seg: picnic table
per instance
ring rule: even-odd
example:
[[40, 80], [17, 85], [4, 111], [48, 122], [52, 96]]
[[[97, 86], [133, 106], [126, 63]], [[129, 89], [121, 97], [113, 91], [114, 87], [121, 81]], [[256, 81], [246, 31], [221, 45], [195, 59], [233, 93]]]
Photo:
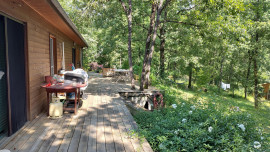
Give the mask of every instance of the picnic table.
[[114, 69], [114, 73], [113, 77], [115, 78], [115, 82], [122, 81], [120, 80], [124, 81], [128, 81], [130, 77], [130, 71], [125, 69]]
[[56, 93], [56, 97], [57, 95], [57, 93], [64, 93], [62, 92], [69, 93], [74, 92], [75, 94], [74, 104], [74, 108], [64, 108], [64, 110], [73, 110], [75, 115], [77, 114], [77, 102], [80, 101], [80, 88], [86, 86], [86, 84], [73, 83], [58, 83], [54, 85], [46, 84], [41, 85], [41, 87], [46, 89], [47, 95], [47, 100], [48, 106], [47, 104], [48, 109], [47, 114], [49, 117], [49, 102], [50, 104], [49, 95], [51, 93]]

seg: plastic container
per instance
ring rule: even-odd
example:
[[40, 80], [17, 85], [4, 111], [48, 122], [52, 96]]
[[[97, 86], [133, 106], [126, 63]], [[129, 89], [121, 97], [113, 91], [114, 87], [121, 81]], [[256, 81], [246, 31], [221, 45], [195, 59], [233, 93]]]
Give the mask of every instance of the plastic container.
[[63, 103], [61, 102], [53, 102], [55, 103], [50, 103], [49, 111], [49, 115], [51, 118], [55, 118], [62, 117], [63, 113]]

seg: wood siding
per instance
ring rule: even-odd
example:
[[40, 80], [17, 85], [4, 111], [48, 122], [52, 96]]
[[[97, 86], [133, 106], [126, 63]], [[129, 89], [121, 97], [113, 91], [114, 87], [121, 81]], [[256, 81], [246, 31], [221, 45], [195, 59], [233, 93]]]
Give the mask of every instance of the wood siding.
[[14, 1], [0, 0], [0, 12], [8, 15], [25, 23], [27, 27], [27, 37], [29, 72], [29, 90], [28, 119], [32, 120], [39, 114], [46, 109], [46, 91], [39, 86], [44, 82], [44, 76], [50, 75], [50, 69], [49, 46], [49, 38], [50, 34], [55, 36], [57, 45], [57, 70], [60, 70], [62, 66], [62, 42], [64, 42], [65, 50], [65, 64], [66, 70], [71, 70], [70, 65], [72, 61], [72, 53], [73, 41], [54, 27], [49, 23], [42, 17], [37, 13], [21, 1]]

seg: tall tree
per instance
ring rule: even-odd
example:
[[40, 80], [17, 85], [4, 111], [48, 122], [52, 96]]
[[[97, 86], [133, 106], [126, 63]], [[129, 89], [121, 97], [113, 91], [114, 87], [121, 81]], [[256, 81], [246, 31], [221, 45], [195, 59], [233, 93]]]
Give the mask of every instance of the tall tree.
[[219, 84], [219, 92], [220, 90], [222, 85], [223, 77], [223, 70], [224, 64], [225, 56], [226, 55], [222, 54], [222, 58], [220, 62], [220, 71], [219, 72], [220, 76], [218, 77], [220, 77]]
[[157, 4], [154, 2], [152, 2], [152, 7], [151, 11], [149, 27], [147, 35], [146, 43], [145, 48], [145, 53], [144, 58], [142, 71], [141, 76], [140, 89], [141, 91], [144, 90], [145, 78], [145, 69], [147, 61], [149, 57], [149, 50], [151, 42], [151, 39], [154, 27], [155, 21], [155, 16], [157, 8]]
[[165, 29], [167, 17], [167, 11], [165, 8], [163, 23], [161, 27], [160, 28], [160, 77], [163, 78], [164, 78], [165, 64], [165, 34], [166, 30]]
[[[253, 69], [254, 79], [254, 104], [255, 108], [258, 108], [259, 104], [258, 97], [259, 90], [258, 92], [258, 82], [259, 84], [258, 75], [258, 60], [257, 60], [259, 52], [259, 37], [260, 39], [259, 31], [257, 27], [254, 27], [254, 31], [255, 31], [252, 37], [254, 39], [252, 54]], [[260, 2], [260, 0], [256, 0], [258, 1], [253, 2], [255, 11], [254, 9], [255, 14], [254, 18], [255, 26], [256, 24], [258, 25], [261, 20], [261, 12], [263, 8], [263, 2]]]
[[122, 0], [119, 0], [126, 14], [128, 22], [128, 51], [129, 67], [131, 83], [131, 89], [134, 90], [135, 90], [135, 83], [133, 71], [132, 54], [132, 50], [131, 46], [132, 40], [132, 0], [128, 0], [128, 7], [129, 5], [128, 9], [125, 4]]
[[250, 74], [251, 67], [252, 57], [251, 52], [252, 51], [248, 50], [248, 68], [247, 66], [248, 70], [247, 68], [246, 81], [244, 87], [245, 100], [247, 97], [247, 92], [248, 82]]
[[[258, 45], [257, 47], [259, 40], [259, 34], [256, 28], [255, 35], [255, 41], [256, 45], [253, 51], [252, 62], [253, 60], [253, 64], [254, 80], [254, 104], [255, 108], [258, 108], [259, 103], [258, 98], [258, 69], [257, 65], [258, 49]], [[259, 12], [259, 10], [257, 10], [255, 20], [256, 21], [258, 22], [260, 17]], [[259, 0], [258, 1], [259, 3]]]
[[[148, 89], [150, 78], [149, 80], [150, 76], [151, 64], [154, 50], [155, 46], [156, 39], [157, 35], [157, 31], [159, 27], [160, 23], [160, 17], [162, 12], [167, 6], [170, 2], [172, 0], [166, 0], [164, 4], [163, 0], [160, 0], [157, 9], [157, 13], [156, 18], [155, 25], [152, 37], [151, 45], [150, 47], [149, 54], [145, 57], [148, 57], [143, 61], [145, 61], [143, 65], [143, 70], [141, 70], [146, 72], [142, 72], [141, 79], [143, 79], [145, 83], [144, 86], [142, 88], [143, 84], [140, 85], [140, 90], [143, 90], [144, 88]], [[141, 82], [142, 84], [142, 81]]]

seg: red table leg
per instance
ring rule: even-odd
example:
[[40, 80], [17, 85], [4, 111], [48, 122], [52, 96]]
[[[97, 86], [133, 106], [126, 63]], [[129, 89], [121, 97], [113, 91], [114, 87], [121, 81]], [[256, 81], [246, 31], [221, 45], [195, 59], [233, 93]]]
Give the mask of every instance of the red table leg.
[[80, 103], [80, 88], [78, 88], [78, 103]]
[[74, 106], [75, 106], [74, 109], [74, 113], [76, 116], [77, 112], [77, 90], [76, 88], [75, 94], [75, 98], [74, 103], [75, 101]]
[[49, 92], [47, 90], [47, 105], [48, 103], [47, 108], [47, 116], [49, 116]]

